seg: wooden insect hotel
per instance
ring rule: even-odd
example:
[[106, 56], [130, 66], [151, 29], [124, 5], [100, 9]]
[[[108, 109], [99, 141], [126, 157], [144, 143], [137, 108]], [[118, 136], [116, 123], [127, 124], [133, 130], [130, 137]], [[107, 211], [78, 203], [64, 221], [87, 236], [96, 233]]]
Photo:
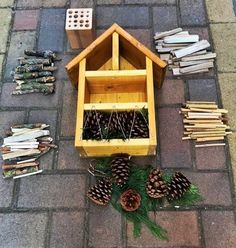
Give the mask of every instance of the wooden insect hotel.
[[[164, 80], [166, 65], [162, 60], [123, 29], [115, 23], [77, 56], [65, 66], [73, 86], [78, 87], [78, 95], [75, 140], [75, 146], [80, 150], [80, 155], [84, 157], [91, 156], [108, 156], [118, 153], [126, 153], [136, 156], [155, 155], [157, 143], [154, 94], [154, 81], [160, 89]], [[116, 124], [125, 137], [115, 137], [107, 139], [102, 133], [100, 112], [110, 113], [107, 119], [108, 124], [105, 129], [109, 129], [111, 121], [114, 113], [124, 116], [132, 116], [130, 123], [130, 132], [125, 134], [123, 124], [128, 125], [127, 120], [123, 120], [122, 125], [118, 118]], [[136, 125], [135, 113], [140, 113], [146, 109], [146, 120], [142, 113], [148, 128], [148, 137], [132, 137], [132, 132]], [[91, 139], [84, 136], [87, 120], [92, 110], [96, 118], [92, 120], [92, 128], [97, 125], [99, 130], [96, 132], [101, 134], [101, 139]]]

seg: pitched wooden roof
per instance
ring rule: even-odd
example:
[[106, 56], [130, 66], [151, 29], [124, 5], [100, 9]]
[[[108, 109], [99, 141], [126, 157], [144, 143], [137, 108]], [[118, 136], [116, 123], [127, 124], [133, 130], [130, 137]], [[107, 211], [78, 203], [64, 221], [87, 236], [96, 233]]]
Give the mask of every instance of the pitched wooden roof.
[[[118, 33], [121, 40], [123, 44], [124, 53], [128, 54], [126, 59], [134, 63], [137, 68], [143, 66], [144, 61], [142, 57], [146, 56], [153, 61], [153, 69], [154, 79], [158, 84], [160, 88], [162, 84], [164, 79], [164, 74], [167, 64], [163, 61], [155, 54], [152, 52], [145, 46], [123, 29], [119, 25], [115, 23], [86, 48], [77, 56], [66, 65], [66, 69], [69, 77], [73, 84], [77, 86], [78, 82], [79, 64], [82, 59], [86, 58], [88, 63], [96, 70], [97, 69], [110, 58], [109, 54], [105, 53], [104, 48], [112, 46], [112, 35], [114, 32]], [[97, 56], [100, 60], [93, 59]]]

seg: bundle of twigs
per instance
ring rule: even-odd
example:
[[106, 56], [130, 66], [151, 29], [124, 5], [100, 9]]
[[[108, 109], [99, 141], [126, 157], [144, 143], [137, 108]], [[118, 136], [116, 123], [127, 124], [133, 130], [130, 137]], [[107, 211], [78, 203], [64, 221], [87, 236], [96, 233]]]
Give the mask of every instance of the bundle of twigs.
[[[223, 141], [225, 136], [232, 133], [229, 126], [227, 122], [229, 118], [225, 115], [229, 112], [227, 110], [218, 108], [218, 105], [214, 102], [191, 101], [187, 101], [181, 109], [180, 113], [183, 114], [184, 131], [184, 135], [183, 140], [194, 140], [199, 143], [200, 142], [208, 142]], [[210, 143], [212, 144], [206, 143], [208, 144], [197, 144], [196, 147], [217, 146], [225, 145], [225, 143]]]
[[177, 28], [172, 30], [158, 33], [155, 34], [154, 38], [157, 52], [160, 54], [160, 58], [168, 63], [169, 70], [172, 70], [174, 76], [186, 75], [191, 74], [208, 72], [210, 68], [214, 67], [213, 63], [215, 58], [216, 58], [216, 54], [209, 51], [210, 44], [207, 40], [203, 40], [199, 41], [199, 35], [191, 34], [187, 31], [183, 31], [182, 28]]
[[19, 95], [31, 93], [37, 93], [50, 94], [54, 92], [55, 88], [55, 83], [56, 79], [53, 73], [58, 68], [54, 66], [54, 62], [59, 60], [57, 57], [56, 53], [49, 50], [43, 51], [25, 50], [24, 52], [26, 56], [18, 58], [19, 64], [12, 73], [14, 78], [13, 80], [17, 83], [16, 90], [11, 94], [15, 95]]
[[8, 137], [4, 138], [2, 148], [1, 146], [0, 150], [2, 154], [3, 162], [2, 168], [4, 178], [8, 178], [12, 177], [15, 179], [21, 177], [37, 174], [43, 172], [39, 167], [39, 162], [37, 161], [39, 157], [46, 153], [52, 148], [56, 148], [56, 145], [52, 144], [53, 140], [50, 136], [50, 130], [44, 130], [50, 126], [41, 123], [37, 123], [33, 124], [14, 125], [8, 133]]

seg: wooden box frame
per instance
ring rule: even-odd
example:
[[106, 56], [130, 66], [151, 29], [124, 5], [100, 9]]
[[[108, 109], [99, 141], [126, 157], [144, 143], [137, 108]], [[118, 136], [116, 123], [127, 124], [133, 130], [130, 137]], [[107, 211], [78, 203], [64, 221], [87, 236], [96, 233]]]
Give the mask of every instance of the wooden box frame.
[[[116, 24], [114, 24], [100, 36], [65, 67], [72, 82], [78, 89], [77, 115], [76, 120], [75, 145], [79, 150], [81, 156], [109, 156], [116, 153], [126, 153], [137, 156], [151, 155], [155, 155], [157, 143], [154, 95], [154, 82], [155, 80], [159, 89], [163, 83], [166, 67], [166, 63], [161, 60], [147, 48]], [[118, 111], [125, 110], [141, 109], [148, 108], [149, 138], [141, 139], [130, 139], [124, 141], [120, 139], [104, 140], [99, 141], [82, 139], [84, 111], [94, 109], [111, 111], [115, 109]]]

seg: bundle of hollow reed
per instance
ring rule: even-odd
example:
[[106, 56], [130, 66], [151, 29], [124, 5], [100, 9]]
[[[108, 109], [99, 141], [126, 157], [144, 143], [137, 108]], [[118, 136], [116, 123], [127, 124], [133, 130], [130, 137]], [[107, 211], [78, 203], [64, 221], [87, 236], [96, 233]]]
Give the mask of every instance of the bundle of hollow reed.
[[12, 177], [15, 179], [21, 177], [37, 174], [42, 172], [38, 159], [40, 157], [46, 153], [52, 148], [56, 148], [56, 145], [52, 144], [53, 140], [50, 136], [50, 130], [44, 130], [50, 126], [41, 123], [37, 123], [33, 124], [14, 125], [8, 133], [8, 137], [4, 138], [2, 147], [0, 149], [2, 156], [3, 162], [2, 166], [3, 172], [3, 177], [8, 178]]
[[13, 91], [12, 95], [19, 95], [31, 93], [37, 93], [50, 94], [55, 91], [55, 83], [56, 79], [53, 73], [58, 68], [54, 66], [54, 62], [59, 60], [55, 52], [49, 50], [43, 51], [25, 50], [24, 52], [25, 56], [18, 58], [19, 65], [15, 69], [12, 73], [14, 82], [17, 84], [15, 91]]
[[219, 146], [223, 146], [226, 144], [221, 141], [224, 141], [225, 136], [232, 133], [228, 124], [228, 117], [225, 115], [229, 112], [227, 110], [218, 108], [218, 105], [214, 102], [192, 101], [187, 101], [181, 109], [180, 111], [183, 115], [184, 131], [184, 135], [183, 140], [194, 140], [197, 142], [196, 147]]

